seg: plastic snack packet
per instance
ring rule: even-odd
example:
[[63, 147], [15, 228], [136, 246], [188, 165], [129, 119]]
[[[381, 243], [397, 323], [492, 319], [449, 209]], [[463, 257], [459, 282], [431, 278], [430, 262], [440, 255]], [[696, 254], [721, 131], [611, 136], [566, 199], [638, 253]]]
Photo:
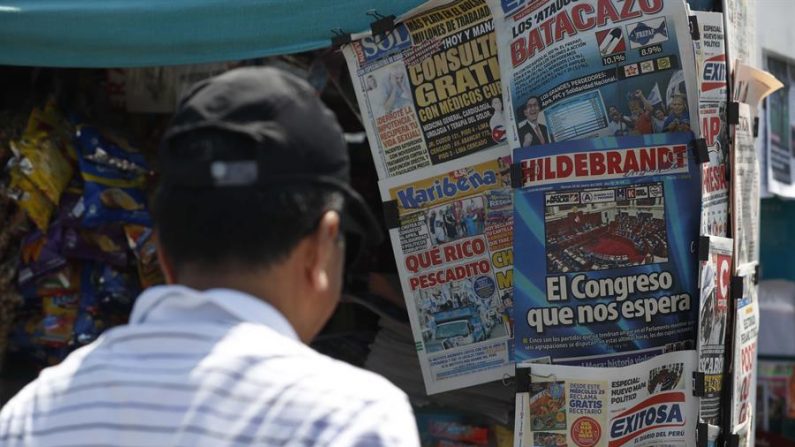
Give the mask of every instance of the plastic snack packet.
[[33, 135], [25, 134], [22, 139], [11, 142], [11, 148], [16, 157], [20, 171], [31, 180], [54, 205], [58, 204], [62, 193], [66, 188], [73, 174], [72, 166], [50, 139], [47, 134], [39, 133]]
[[24, 210], [31, 221], [42, 231], [46, 231], [55, 209], [54, 205], [46, 197], [18, 168], [15, 167], [10, 170], [10, 183], [6, 193], [12, 200], [16, 201], [19, 207]]

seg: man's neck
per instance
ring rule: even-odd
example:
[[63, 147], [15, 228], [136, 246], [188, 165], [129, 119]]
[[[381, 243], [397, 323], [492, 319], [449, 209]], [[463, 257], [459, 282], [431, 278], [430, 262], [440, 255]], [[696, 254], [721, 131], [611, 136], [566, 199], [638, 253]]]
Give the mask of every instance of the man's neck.
[[208, 271], [207, 269], [189, 268], [182, 269], [176, 279], [176, 283], [201, 291], [213, 289], [229, 289], [245, 293], [268, 303], [278, 310], [290, 323], [300, 335], [297, 311], [291, 305], [294, 301], [293, 297], [298, 293], [294, 288], [295, 282], [288, 279], [292, 275], [287, 275], [276, 267], [265, 269], [248, 269], [242, 266], [237, 269], [231, 268], [225, 271]]

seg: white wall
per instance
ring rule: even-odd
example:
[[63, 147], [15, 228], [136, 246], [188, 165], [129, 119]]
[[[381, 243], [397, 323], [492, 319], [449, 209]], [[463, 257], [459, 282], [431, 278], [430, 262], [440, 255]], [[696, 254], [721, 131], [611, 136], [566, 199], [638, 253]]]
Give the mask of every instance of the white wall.
[[764, 67], [763, 58], [765, 53], [771, 53], [788, 58], [795, 61], [795, 0], [756, 0], [758, 6], [756, 12], [757, 44], [757, 60], [755, 66]]

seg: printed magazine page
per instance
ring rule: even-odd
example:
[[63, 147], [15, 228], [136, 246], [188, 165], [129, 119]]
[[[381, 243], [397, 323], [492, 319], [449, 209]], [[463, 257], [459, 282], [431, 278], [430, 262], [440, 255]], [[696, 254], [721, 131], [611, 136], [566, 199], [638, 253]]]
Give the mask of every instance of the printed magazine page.
[[384, 36], [366, 36], [343, 47], [379, 178], [383, 179], [432, 165], [437, 165], [481, 150], [495, 147], [506, 141], [506, 136], [496, 38], [490, 11], [484, 0], [460, 0], [450, 1], [432, 0], [401, 19], [395, 29]]
[[466, 157], [441, 167], [431, 167], [383, 181], [380, 185], [382, 196], [396, 201], [399, 219], [390, 235], [427, 391], [431, 394], [500, 379], [513, 374], [511, 312], [513, 305], [512, 273], [513, 266], [512, 235], [513, 231], [512, 198], [510, 175], [511, 158], [506, 146]]
[[627, 1], [617, 0], [566, 2], [551, 0], [488, 0], [493, 14], [502, 72], [502, 84], [509, 143], [512, 148], [608, 136], [640, 135], [675, 131], [700, 133], [696, 123], [698, 110], [696, 72], [693, 47], [684, 0]]
[[698, 301], [697, 252], [700, 199], [700, 165], [694, 162], [688, 146], [692, 136], [683, 132], [639, 137], [608, 138], [555, 144], [514, 150], [514, 160], [521, 172], [521, 188], [514, 190], [514, 307], [516, 359], [521, 361], [551, 356], [551, 363], [587, 366], [625, 366], [672, 350], [695, 349]]
[[696, 365], [696, 351], [689, 350], [668, 353], [634, 365], [614, 368], [590, 368], [528, 363], [517, 365], [517, 374], [528, 372], [520, 368], [529, 367], [529, 384], [527, 392], [517, 394], [515, 447], [577, 446], [582, 447], [656, 446], [694, 446], [696, 440], [697, 398], [693, 397], [691, 377]]

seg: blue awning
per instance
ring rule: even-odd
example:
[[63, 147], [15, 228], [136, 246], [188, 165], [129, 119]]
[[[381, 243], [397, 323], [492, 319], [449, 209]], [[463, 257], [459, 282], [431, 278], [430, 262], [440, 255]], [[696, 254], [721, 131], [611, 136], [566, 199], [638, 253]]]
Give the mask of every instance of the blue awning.
[[382, 15], [399, 15], [420, 4], [421, 0], [103, 0], [0, 0], [0, 64], [60, 67], [111, 67], [152, 66], [237, 60], [312, 50], [329, 46], [335, 28], [357, 33], [366, 30], [374, 19], [366, 13], [373, 10]]

